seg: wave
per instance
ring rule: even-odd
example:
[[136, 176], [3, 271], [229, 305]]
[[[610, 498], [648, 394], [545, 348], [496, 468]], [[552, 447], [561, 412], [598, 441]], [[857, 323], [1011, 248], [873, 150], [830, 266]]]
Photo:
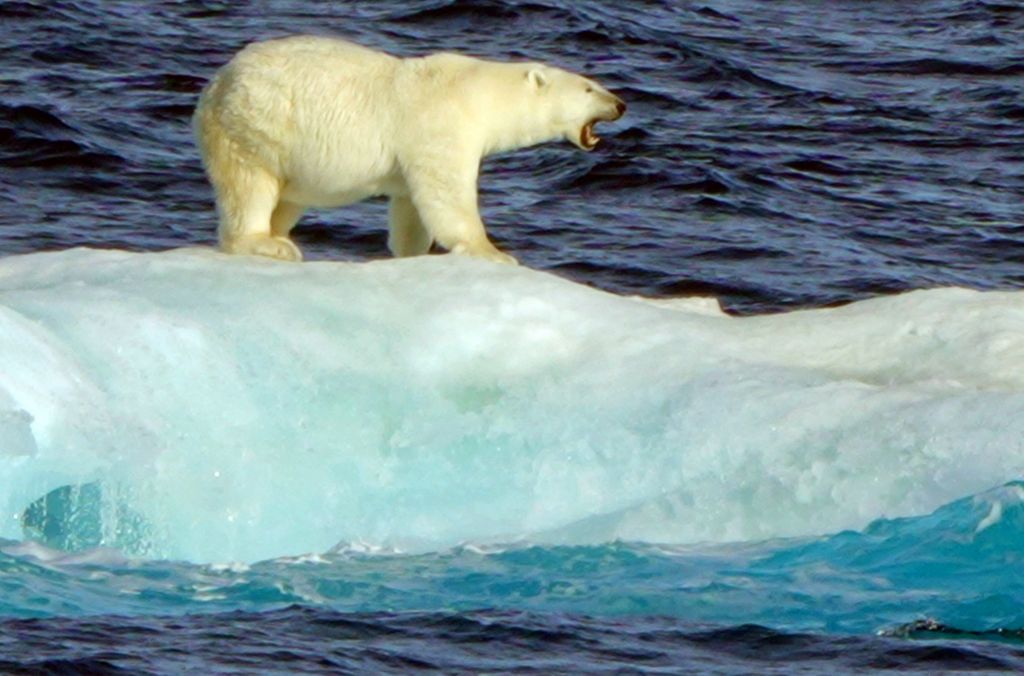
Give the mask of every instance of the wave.
[[1008, 646], [975, 643], [915, 643], [884, 637], [828, 636], [787, 632], [750, 624], [727, 627], [709, 627], [667, 618], [643, 618], [625, 624], [621, 620], [485, 610], [464, 613], [428, 612], [342, 614], [322, 609], [291, 606], [260, 613], [196, 614], [186, 618], [131, 618], [106, 616], [68, 619], [2, 621], [0, 628], [11, 639], [0, 648], [0, 668], [11, 673], [116, 673], [124, 670], [151, 673], [177, 673], [193, 669], [197, 663], [214, 672], [257, 671], [271, 657], [291, 671], [383, 672], [428, 670], [446, 672], [516, 672], [527, 668], [545, 673], [621, 671], [639, 671], [641, 667], [677, 671], [677, 664], [699, 673], [766, 672], [861, 673], [879, 671], [970, 672], [1019, 672], [1024, 665], [1024, 651]]
[[897, 61], [880, 62], [852, 61], [832, 63], [834, 67], [856, 74], [889, 74], [939, 76], [962, 75], [996, 77], [1015, 77], [1024, 74], [1024, 65], [1012, 62], [1000, 63], [982, 63], [934, 58], [920, 58]]
[[0, 137], [4, 142], [4, 149], [0, 154], [0, 165], [17, 168], [34, 167], [40, 168], [67, 167], [78, 169], [93, 169], [118, 168], [124, 166], [124, 160], [119, 156], [96, 149], [89, 144], [71, 138], [81, 136], [80, 132], [69, 125], [57, 115], [46, 110], [29, 105], [0, 105]]
[[[583, 544], [617, 539], [658, 543], [746, 541], [857, 529], [880, 517], [919, 514], [1021, 476], [1024, 459], [1024, 330], [1024, 295], [942, 288], [856, 303], [845, 307], [748, 318], [729, 317], [687, 300], [652, 302], [600, 292], [547, 274], [448, 256], [367, 263], [278, 264], [197, 250], [147, 254], [80, 249], [0, 260], [0, 508], [15, 515], [52, 490], [100, 481], [104, 487], [102, 543], [115, 541], [119, 513], [138, 515], [150, 555], [196, 561], [265, 559], [294, 552], [325, 551], [339, 541], [358, 541], [410, 551], [432, 551], [466, 541]], [[22, 538], [20, 519], [7, 519], [0, 537]]]
[[617, 542], [596, 545], [468, 544], [426, 553], [407, 553], [362, 542], [342, 543], [328, 551], [256, 562], [210, 565], [131, 559], [103, 546], [69, 554], [34, 542], [0, 542], [0, 571], [6, 584], [0, 615], [19, 617], [105, 613], [124, 615], [180, 614], [185, 612], [266, 611], [293, 603], [344, 612], [371, 612], [383, 609], [405, 613], [439, 605], [457, 613], [482, 608], [588, 616], [657, 616], [728, 625], [754, 623], [790, 630], [836, 633], [876, 633], [895, 637], [1018, 638], [1024, 619], [1020, 604], [1024, 583], [1005, 572], [1014, 569], [1024, 526], [1024, 483], [1014, 483], [952, 502], [922, 516], [878, 520], [859, 531], [845, 531], [826, 536], [737, 543], [669, 545]]

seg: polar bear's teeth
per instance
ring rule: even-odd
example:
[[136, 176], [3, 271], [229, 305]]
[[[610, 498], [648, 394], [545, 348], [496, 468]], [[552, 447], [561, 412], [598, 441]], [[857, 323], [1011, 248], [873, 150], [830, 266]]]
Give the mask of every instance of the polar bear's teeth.
[[586, 124], [581, 130], [580, 139], [583, 146], [588, 149], [594, 148], [600, 140], [600, 138], [594, 134], [593, 129], [595, 123], [593, 121]]

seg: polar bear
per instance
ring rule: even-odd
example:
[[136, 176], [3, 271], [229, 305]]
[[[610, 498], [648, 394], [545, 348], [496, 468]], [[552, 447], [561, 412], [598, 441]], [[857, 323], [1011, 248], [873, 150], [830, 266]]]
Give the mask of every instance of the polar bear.
[[545, 64], [494, 62], [452, 53], [439, 53], [417, 58], [400, 58], [331, 37], [298, 36], [250, 44], [219, 70], [201, 94], [192, 120], [203, 162], [214, 189], [219, 215], [219, 245], [228, 252], [301, 261], [301, 253], [288, 234], [307, 207], [336, 207], [381, 194], [390, 197], [388, 249], [397, 257], [425, 254], [433, 242], [450, 251], [511, 263], [516, 261], [489, 241], [478, 211], [477, 180], [482, 157], [564, 137], [587, 152], [596, 146], [595, 123], [619, 119], [626, 109], [623, 101], [590, 79]]

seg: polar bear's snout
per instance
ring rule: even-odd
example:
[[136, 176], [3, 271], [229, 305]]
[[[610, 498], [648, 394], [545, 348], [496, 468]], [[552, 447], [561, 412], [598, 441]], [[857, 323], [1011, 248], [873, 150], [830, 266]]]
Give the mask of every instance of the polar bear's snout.
[[615, 96], [615, 109], [616, 113], [614, 117], [612, 117], [607, 121], [612, 121], [620, 119], [626, 112], [627, 108], [626, 104], [622, 100]]
[[625, 114], [627, 107], [625, 103], [622, 99], [608, 91], [602, 89], [594, 93], [598, 96], [597, 110], [593, 116], [593, 121], [614, 121], [619, 119]]

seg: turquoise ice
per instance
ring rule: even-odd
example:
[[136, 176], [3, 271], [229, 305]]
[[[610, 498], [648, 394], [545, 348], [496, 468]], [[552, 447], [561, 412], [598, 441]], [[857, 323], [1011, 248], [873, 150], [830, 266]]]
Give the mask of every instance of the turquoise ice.
[[1024, 465], [1024, 294], [948, 288], [914, 292], [835, 308], [747, 318], [725, 316], [708, 300], [650, 301], [605, 293], [541, 272], [445, 255], [365, 263], [328, 262], [291, 264], [191, 250], [146, 254], [81, 249], [0, 259], [0, 538], [23, 540], [25, 507], [57, 488], [101, 483], [100, 544], [124, 546], [118, 515], [128, 510], [145, 522], [128, 548], [153, 558], [208, 562], [248, 562], [326, 551], [340, 544], [416, 554], [492, 544], [587, 545], [618, 541], [677, 546], [699, 543], [740, 543], [862, 529], [879, 518], [916, 517], [1020, 478]]

